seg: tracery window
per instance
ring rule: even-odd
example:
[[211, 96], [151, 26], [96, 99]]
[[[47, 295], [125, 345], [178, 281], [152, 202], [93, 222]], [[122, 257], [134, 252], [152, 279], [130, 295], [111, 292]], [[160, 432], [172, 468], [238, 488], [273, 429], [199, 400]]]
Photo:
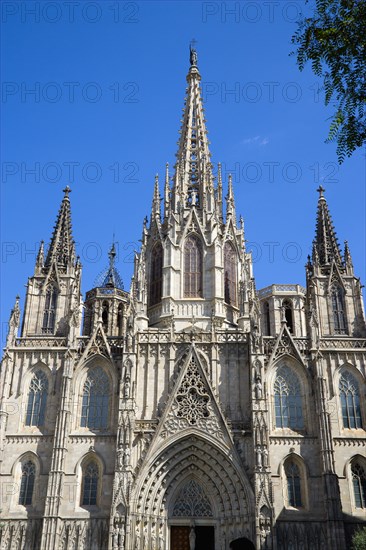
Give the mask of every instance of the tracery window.
[[42, 329], [42, 333], [49, 334], [53, 334], [55, 329], [55, 323], [57, 303], [58, 294], [58, 290], [54, 286], [50, 286], [47, 290], [45, 300], [45, 305], [43, 319]]
[[107, 427], [108, 422], [110, 387], [108, 377], [104, 370], [99, 366], [90, 369], [83, 388], [81, 419], [81, 427], [86, 427], [92, 429], [103, 429]]
[[157, 304], [161, 301], [162, 293], [163, 271], [163, 249], [161, 244], [157, 243], [154, 247], [151, 254], [150, 282], [149, 304], [152, 306]]
[[287, 505], [291, 507], [298, 508], [303, 506], [301, 490], [301, 477], [299, 468], [297, 464], [292, 460], [287, 460], [285, 464], [285, 473], [287, 484]]
[[359, 386], [356, 379], [350, 372], [346, 371], [341, 375], [339, 383], [339, 388], [342, 411], [343, 427], [347, 429], [353, 429], [362, 428], [361, 411], [360, 405]]
[[122, 304], [121, 303], [118, 307], [117, 320], [118, 336], [122, 336], [123, 326], [123, 313], [124, 309]]
[[22, 463], [21, 468], [22, 475], [21, 478], [19, 497], [19, 504], [26, 506], [32, 504], [32, 500], [35, 481], [36, 469], [34, 464], [30, 459], [26, 462]]
[[300, 430], [304, 429], [303, 409], [300, 383], [298, 377], [292, 369], [285, 365], [278, 369], [274, 385], [275, 407], [276, 428], [290, 428], [294, 430]]
[[333, 317], [334, 329], [334, 334], [347, 334], [347, 331], [345, 315], [344, 296], [343, 289], [339, 286], [334, 286], [331, 291], [331, 300]]
[[174, 505], [173, 513], [173, 517], [212, 517], [213, 515], [210, 503], [201, 486], [194, 480], [189, 480], [180, 491]]
[[99, 469], [96, 461], [92, 460], [93, 461], [88, 462], [83, 471], [83, 478], [82, 491], [81, 506], [90, 506], [97, 505], [98, 488], [99, 478]]
[[354, 498], [356, 508], [366, 508], [366, 475], [365, 468], [363, 468], [359, 462], [354, 462], [351, 467], [352, 479]]
[[29, 389], [25, 423], [28, 426], [44, 426], [45, 414], [48, 392], [48, 380], [46, 374], [41, 370], [37, 370], [32, 378]]
[[202, 245], [199, 239], [193, 235], [191, 235], [185, 240], [184, 251], [184, 297], [202, 297]]
[[235, 251], [230, 242], [226, 242], [224, 246], [224, 280], [225, 302], [228, 304], [236, 306], [237, 304], [237, 259]]

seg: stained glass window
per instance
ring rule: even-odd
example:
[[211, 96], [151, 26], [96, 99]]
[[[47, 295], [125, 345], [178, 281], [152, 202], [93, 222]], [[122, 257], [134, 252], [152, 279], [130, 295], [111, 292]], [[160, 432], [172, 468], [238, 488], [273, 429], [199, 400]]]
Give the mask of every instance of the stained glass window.
[[19, 504], [26, 506], [32, 504], [32, 500], [35, 480], [35, 475], [36, 471], [34, 463], [30, 460], [23, 463], [21, 467], [22, 474], [20, 487], [19, 500]]
[[281, 428], [290, 428], [294, 430], [302, 430], [304, 427], [301, 390], [298, 377], [292, 369], [285, 365], [278, 369], [274, 385], [275, 407], [276, 427]]
[[95, 461], [90, 461], [86, 466], [83, 473], [83, 487], [81, 504], [88, 506], [97, 505], [97, 498], [99, 475], [99, 470], [98, 466]]
[[153, 249], [151, 255], [150, 282], [150, 287], [149, 302], [150, 306], [156, 305], [161, 301], [162, 291], [163, 267], [163, 249], [161, 244], [156, 244]]
[[342, 411], [343, 425], [344, 428], [353, 429], [362, 428], [360, 403], [359, 388], [357, 381], [352, 374], [346, 371], [342, 375], [340, 379], [339, 386], [340, 395]]
[[302, 506], [301, 489], [301, 478], [299, 468], [295, 462], [291, 461], [287, 461], [285, 465], [285, 471], [287, 482], [287, 492], [288, 506], [299, 508]]
[[236, 306], [237, 304], [237, 257], [233, 247], [229, 242], [226, 242], [224, 248], [224, 279], [225, 301], [228, 304]]
[[53, 334], [55, 329], [55, 323], [57, 303], [58, 293], [57, 289], [53, 285], [47, 289], [45, 301], [45, 305], [43, 319], [42, 329], [42, 333], [49, 334]]
[[87, 427], [91, 429], [102, 429], [107, 427], [108, 423], [109, 402], [110, 390], [110, 386], [107, 374], [105, 372], [101, 367], [97, 366], [90, 369], [86, 380], [83, 389], [81, 420], [81, 427]]
[[184, 297], [202, 297], [202, 247], [201, 243], [197, 237], [192, 235], [186, 238], [184, 249]]
[[31, 381], [29, 389], [25, 424], [28, 426], [43, 426], [44, 424], [48, 390], [48, 380], [46, 374], [41, 370], [37, 370]]
[[366, 475], [365, 470], [358, 462], [354, 462], [351, 467], [352, 478], [354, 494], [355, 504], [356, 508], [366, 508]]

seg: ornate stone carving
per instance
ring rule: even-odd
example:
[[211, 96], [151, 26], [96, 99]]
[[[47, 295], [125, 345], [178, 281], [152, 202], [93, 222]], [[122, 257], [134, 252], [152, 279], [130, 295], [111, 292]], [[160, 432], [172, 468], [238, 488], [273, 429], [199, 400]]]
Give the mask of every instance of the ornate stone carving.
[[211, 398], [208, 393], [205, 383], [200, 373], [193, 355], [172, 404], [172, 407], [166, 418], [163, 431], [163, 436], [170, 435], [178, 431], [190, 427], [195, 427], [218, 437], [222, 436], [221, 429], [213, 408]]
[[210, 503], [201, 486], [196, 481], [192, 479], [182, 488], [176, 500], [173, 511], [173, 517], [190, 517], [194, 518], [205, 517], [212, 517], [213, 515]]

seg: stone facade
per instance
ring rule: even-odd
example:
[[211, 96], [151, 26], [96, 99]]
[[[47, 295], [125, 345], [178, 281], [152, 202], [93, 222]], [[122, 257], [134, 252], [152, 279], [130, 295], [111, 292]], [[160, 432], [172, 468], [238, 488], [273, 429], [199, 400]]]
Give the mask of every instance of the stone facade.
[[163, 205], [156, 179], [150, 220], [144, 220], [141, 250], [136, 256], [131, 291], [126, 292], [116, 269], [114, 246], [109, 253], [109, 267], [83, 302], [80, 286], [81, 270], [71, 231], [70, 190], [66, 187], [47, 255], [42, 243], [33, 276], [29, 277], [21, 331], [19, 298], [12, 311], [1, 371], [1, 549], [28, 550], [205, 550], [244, 549], [279, 550], [322, 549], [343, 550], [350, 547], [351, 532], [366, 520], [365, 398], [366, 332], [360, 281], [355, 277], [348, 244], [341, 254], [324, 194], [320, 187], [313, 253], [306, 267], [306, 285], [275, 285], [256, 291], [250, 254], [246, 252], [242, 218], [237, 221], [232, 182], [229, 177], [224, 216], [223, 185], [219, 166], [217, 183], [213, 176], [202, 104], [196, 51], [192, 50], [183, 120], [174, 175], [166, 168]]

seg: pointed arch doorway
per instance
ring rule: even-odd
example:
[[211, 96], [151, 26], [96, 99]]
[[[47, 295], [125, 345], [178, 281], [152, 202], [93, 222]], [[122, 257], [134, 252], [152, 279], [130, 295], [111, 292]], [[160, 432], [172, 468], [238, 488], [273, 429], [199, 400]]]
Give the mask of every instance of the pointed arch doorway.
[[170, 550], [215, 550], [215, 528], [213, 518], [212, 506], [203, 488], [197, 479], [192, 478], [187, 480], [180, 488], [175, 497], [174, 501], [174, 505], [171, 512], [170, 531]]

